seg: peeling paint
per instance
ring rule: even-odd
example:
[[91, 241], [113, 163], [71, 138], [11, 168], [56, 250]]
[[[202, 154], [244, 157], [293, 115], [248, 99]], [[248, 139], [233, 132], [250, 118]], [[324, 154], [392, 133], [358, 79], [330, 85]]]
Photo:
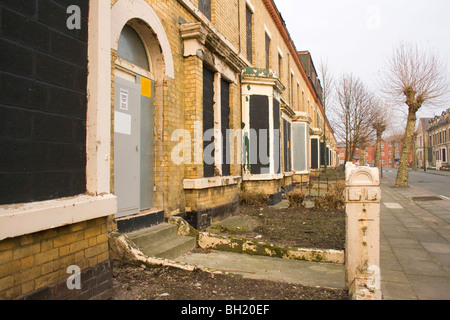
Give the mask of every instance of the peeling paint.
[[274, 244], [247, 239], [238, 238], [230, 236], [225, 236], [206, 233], [200, 233], [199, 240], [199, 246], [204, 249], [209, 249], [248, 254], [253, 255], [258, 255], [275, 257], [287, 259], [298, 260], [322, 262], [341, 264], [345, 264], [345, 255], [344, 251], [327, 249], [322, 249], [294, 248], [295, 247], [288, 248], [272, 245]]

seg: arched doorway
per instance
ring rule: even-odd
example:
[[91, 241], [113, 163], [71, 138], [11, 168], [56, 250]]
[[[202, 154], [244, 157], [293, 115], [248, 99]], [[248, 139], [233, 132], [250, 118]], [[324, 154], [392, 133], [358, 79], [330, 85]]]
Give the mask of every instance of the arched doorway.
[[155, 207], [155, 167], [154, 140], [155, 80], [151, 60], [151, 52], [138, 31], [140, 22], [131, 20], [123, 28], [119, 37], [117, 53], [118, 57], [115, 64], [114, 93], [114, 193], [118, 199], [117, 218], [136, 214]]

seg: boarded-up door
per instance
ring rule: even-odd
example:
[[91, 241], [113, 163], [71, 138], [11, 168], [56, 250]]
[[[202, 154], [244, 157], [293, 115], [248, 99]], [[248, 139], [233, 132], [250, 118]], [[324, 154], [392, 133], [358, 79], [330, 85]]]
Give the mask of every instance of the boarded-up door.
[[154, 142], [154, 91], [154, 81], [150, 81], [149, 79], [141, 78], [141, 101], [140, 124], [140, 210], [143, 211], [154, 207], [154, 173], [155, 169]]
[[269, 99], [267, 96], [257, 95], [252, 95], [250, 98], [250, 163], [250, 170], [252, 174], [266, 174], [270, 172], [269, 135]]
[[115, 81], [114, 128], [114, 193], [118, 199], [117, 217], [122, 217], [132, 215], [153, 207], [154, 203], [154, 140], [153, 129], [154, 125], [153, 118], [154, 103], [151, 94], [154, 84], [149, 80], [143, 80], [151, 86], [144, 90], [140, 81], [132, 82], [116, 76]]
[[115, 79], [114, 135], [114, 192], [118, 199], [118, 212], [116, 217], [121, 217], [137, 213], [140, 207], [140, 192], [139, 187], [140, 173], [139, 166], [140, 126], [139, 122], [140, 106], [140, 85], [117, 77]]

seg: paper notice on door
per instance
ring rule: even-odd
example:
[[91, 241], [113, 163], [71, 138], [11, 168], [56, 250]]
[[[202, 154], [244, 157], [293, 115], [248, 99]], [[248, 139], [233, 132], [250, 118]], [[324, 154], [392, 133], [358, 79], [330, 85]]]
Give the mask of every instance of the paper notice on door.
[[129, 94], [128, 90], [124, 89], [120, 89], [120, 109], [126, 111], [128, 111], [129, 99]]
[[123, 134], [127, 135], [131, 135], [131, 127], [132, 119], [131, 115], [115, 111], [114, 116], [114, 129], [115, 133]]

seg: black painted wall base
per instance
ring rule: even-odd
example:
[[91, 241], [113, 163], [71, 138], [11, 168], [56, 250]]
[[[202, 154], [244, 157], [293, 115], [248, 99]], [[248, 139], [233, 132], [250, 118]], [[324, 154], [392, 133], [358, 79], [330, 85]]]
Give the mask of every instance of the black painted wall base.
[[273, 194], [269, 196], [269, 202], [268, 200], [267, 205], [271, 206], [277, 204], [282, 201], [282, 192], [278, 192], [278, 193]]
[[117, 224], [118, 231], [121, 233], [128, 233], [139, 230], [155, 226], [164, 222], [164, 211], [159, 211], [152, 213], [123, 218], [116, 220]]
[[[113, 298], [113, 264], [112, 260], [108, 260], [93, 267], [81, 271], [80, 276], [81, 289], [69, 289], [67, 283], [67, 279], [60, 282], [52, 286], [48, 286], [26, 295], [19, 300], [109, 300]], [[67, 277], [68, 279], [71, 275], [69, 273]]]
[[239, 201], [225, 205], [213, 208], [200, 211], [187, 212], [180, 216], [184, 219], [193, 227], [198, 230], [200, 230], [208, 227], [211, 225], [211, 221], [215, 220], [219, 220], [227, 218], [228, 216], [237, 214], [239, 209]]

